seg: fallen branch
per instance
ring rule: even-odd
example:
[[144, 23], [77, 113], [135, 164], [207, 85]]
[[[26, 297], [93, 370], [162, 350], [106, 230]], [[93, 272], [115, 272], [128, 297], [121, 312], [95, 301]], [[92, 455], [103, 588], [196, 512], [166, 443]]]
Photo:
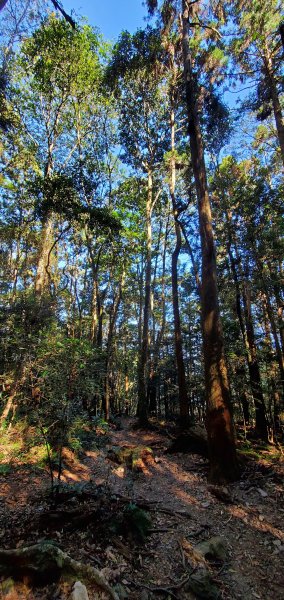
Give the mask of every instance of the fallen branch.
[[62, 14], [66, 21], [70, 24], [73, 29], [76, 29], [76, 24], [74, 20], [71, 16], [66, 13], [61, 4], [61, 3], [56, 0], [51, 0], [52, 3], [56, 9], [57, 10]]
[[165, 508], [158, 508], [160, 507], [156, 508], [156, 511], [173, 516], [182, 516], [188, 518], [192, 518], [192, 515], [189, 513], [185, 511], [179, 510], [173, 510]]
[[148, 529], [148, 532], [151, 533], [160, 533], [169, 532], [173, 532], [175, 531], [171, 528], [163, 527], [165, 528], [152, 528]]
[[177, 541], [180, 551], [182, 560], [182, 563], [184, 569], [186, 566], [185, 554], [184, 553], [181, 541], [180, 540], [179, 538]]
[[[178, 596], [173, 592], [179, 590], [185, 585], [185, 584], [189, 582], [190, 576], [185, 577], [182, 581], [170, 586], [160, 586], [156, 585], [152, 586], [149, 586], [146, 584], [141, 583], [132, 581], [129, 583], [132, 583], [135, 587], [139, 587], [144, 588], [154, 593], [164, 593], [169, 595], [175, 599], [178, 600]], [[194, 572], [192, 571], [191, 575]]]

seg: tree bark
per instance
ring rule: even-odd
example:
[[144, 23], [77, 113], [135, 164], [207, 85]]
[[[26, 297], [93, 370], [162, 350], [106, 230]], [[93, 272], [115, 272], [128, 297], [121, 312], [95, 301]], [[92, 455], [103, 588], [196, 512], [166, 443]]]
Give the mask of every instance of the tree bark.
[[280, 148], [282, 161], [284, 166], [284, 127], [282, 111], [278, 92], [274, 74], [273, 66], [269, 50], [266, 43], [264, 58], [264, 63], [269, 83], [273, 109], [277, 132]]
[[243, 299], [245, 320], [248, 351], [248, 363], [250, 379], [255, 409], [255, 426], [257, 435], [264, 441], [268, 441], [268, 427], [264, 400], [259, 366], [257, 358], [257, 354], [255, 340], [254, 327], [251, 308], [251, 303], [250, 286], [248, 281], [244, 281], [243, 286]]
[[171, 150], [172, 154], [170, 164], [170, 181], [169, 186], [172, 203], [176, 238], [176, 246], [172, 255], [172, 297], [174, 321], [175, 356], [176, 360], [178, 384], [179, 396], [179, 414], [181, 426], [185, 428], [189, 422], [189, 402], [186, 385], [185, 369], [183, 351], [180, 313], [179, 304], [178, 279], [178, 260], [182, 243], [181, 232], [181, 228], [178, 220], [179, 214], [176, 204], [175, 192], [176, 182], [175, 136], [175, 114], [174, 95], [172, 95], [171, 102], [172, 105], [170, 123], [171, 127]]
[[109, 318], [109, 326], [107, 343], [106, 354], [106, 362], [105, 385], [105, 390], [103, 408], [104, 412], [105, 420], [108, 421], [110, 417], [110, 372], [112, 360], [113, 342], [114, 333], [115, 329], [115, 325], [122, 296], [122, 292], [124, 277], [124, 273], [123, 273], [118, 289], [117, 294], [114, 296], [111, 310]]
[[186, 385], [185, 369], [183, 352], [180, 313], [179, 306], [178, 281], [178, 259], [181, 247], [181, 232], [179, 223], [175, 219], [176, 246], [172, 256], [172, 298], [173, 304], [174, 326], [175, 349], [177, 372], [179, 395], [179, 400], [180, 422], [183, 428], [187, 427], [189, 420], [189, 402]]
[[155, 339], [153, 332], [154, 347], [151, 367], [150, 369], [148, 390], [149, 404], [149, 410], [150, 414], [157, 414], [157, 402], [159, 379], [158, 372], [158, 368], [160, 349], [164, 334], [166, 319], [166, 309], [165, 286], [166, 262], [166, 256], [169, 228], [169, 215], [166, 222], [164, 238], [162, 258], [162, 266], [161, 285], [162, 289], [161, 294], [161, 303], [162, 317], [159, 330]]
[[49, 281], [48, 274], [48, 268], [50, 260], [50, 250], [52, 246], [53, 239], [54, 221], [53, 217], [49, 216], [46, 221], [43, 227], [41, 234], [41, 243], [39, 251], [39, 255], [35, 283], [35, 291], [38, 296], [41, 297], [47, 289]]
[[212, 224], [211, 209], [208, 191], [202, 139], [198, 111], [198, 91], [192, 67], [189, 39], [189, 20], [192, 16], [191, 12], [197, 4], [191, 5], [188, 0], [182, 0], [182, 38], [185, 86], [192, 163], [198, 202], [199, 223], [202, 253], [201, 311], [205, 378], [206, 403], [207, 409], [206, 424], [207, 428], [210, 464], [210, 480], [217, 482], [224, 480], [233, 480], [239, 477], [239, 470], [236, 452], [234, 430], [230, 402], [229, 386], [224, 354], [223, 340], [218, 301], [216, 260]]
[[147, 380], [148, 376], [148, 365], [149, 343], [149, 322], [150, 312], [151, 290], [151, 267], [152, 245], [152, 227], [151, 223], [153, 196], [153, 179], [151, 170], [148, 170], [148, 187], [146, 205], [146, 256], [145, 279], [145, 292], [144, 299], [143, 322], [141, 348], [138, 367], [138, 415], [139, 425], [142, 427], [148, 427], [148, 423]]
[[[230, 230], [229, 232], [229, 240], [227, 244], [227, 250], [229, 258], [232, 273], [235, 286], [235, 292], [236, 312], [238, 317], [241, 333], [242, 338], [246, 354], [247, 364], [249, 370], [249, 362], [250, 364], [248, 344], [243, 314], [241, 302], [241, 292], [238, 275], [235, 259], [231, 248], [230, 237]], [[241, 402], [243, 410], [244, 418], [246, 425], [248, 425], [250, 420], [249, 405], [246, 395], [244, 397], [242, 393]], [[244, 370], [240, 369], [240, 372], [243, 376], [245, 373], [245, 367]], [[252, 393], [253, 393], [254, 387], [250, 381]], [[250, 369], [249, 374], [250, 376]]]
[[[249, 278], [249, 273], [241, 270], [241, 276], [242, 282], [240, 283], [237, 264], [241, 265], [241, 260], [239, 254], [235, 235], [232, 227], [231, 216], [231, 212], [226, 205], [225, 198], [223, 198], [224, 203], [225, 215], [227, 226], [227, 251], [235, 287], [236, 297], [236, 310], [239, 322], [246, 355], [250, 384], [255, 410], [256, 432], [259, 437], [265, 441], [268, 441], [268, 428], [265, 405], [262, 389], [262, 385], [255, 341], [254, 327], [251, 306]], [[244, 412], [244, 416], [247, 415], [247, 409], [244, 410], [246, 402], [242, 404]], [[232, 247], [233, 245], [236, 258], [235, 259]]]
[[267, 312], [270, 323], [272, 335], [273, 337], [277, 359], [279, 369], [281, 384], [282, 382], [283, 394], [284, 392], [284, 361], [280, 343], [279, 341], [274, 313], [269, 294], [268, 290], [264, 282], [264, 289], [263, 298], [264, 302]]

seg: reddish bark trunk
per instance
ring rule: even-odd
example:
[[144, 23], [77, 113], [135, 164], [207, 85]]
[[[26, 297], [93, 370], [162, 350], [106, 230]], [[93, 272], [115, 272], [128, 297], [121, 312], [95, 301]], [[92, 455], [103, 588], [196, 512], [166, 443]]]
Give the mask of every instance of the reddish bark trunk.
[[216, 262], [212, 223], [211, 210], [207, 184], [203, 147], [198, 111], [198, 92], [192, 68], [189, 40], [189, 20], [190, 16], [189, 7], [190, 3], [186, 0], [182, 1], [183, 46], [184, 72], [192, 164], [198, 201], [199, 222], [202, 253], [202, 283], [201, 288], [202, 326], [206, 398], [207, 412], [206, 423], [208, 435], [210, 466], [210, 480], [217, 482], [236, 479], [239, 475], [239, 471], [236, 453], [233, 422], [231, 413], [229, 387], [224, 355], [223, 340], [218, 301]]

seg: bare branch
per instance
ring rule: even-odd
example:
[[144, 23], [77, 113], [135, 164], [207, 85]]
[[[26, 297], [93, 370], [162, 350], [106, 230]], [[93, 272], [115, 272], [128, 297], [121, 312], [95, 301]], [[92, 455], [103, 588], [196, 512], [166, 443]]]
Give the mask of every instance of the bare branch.
[[[76, 29], [76, 24], [72, 17], [66, 13], [61, 4], [56, 0], [51, 0], [52, 4], [54, 5], [55, 9], [60, 11], [60, 12], [68, 23], [70, 24], [73, 29]], [[0, 1], [1, 3], [1, 0]]]
[[222, 34], [215, 28], [211, 26], [203, 24], [204, 23], [198, 22], [189, 22], [189, 26], [192, 27], [198, 26], [198, 27], [212, 30], [217, 36], [220, 40], [222, 38]]
[[0, 0], [0, 11], [4, 8], [8, 0]]

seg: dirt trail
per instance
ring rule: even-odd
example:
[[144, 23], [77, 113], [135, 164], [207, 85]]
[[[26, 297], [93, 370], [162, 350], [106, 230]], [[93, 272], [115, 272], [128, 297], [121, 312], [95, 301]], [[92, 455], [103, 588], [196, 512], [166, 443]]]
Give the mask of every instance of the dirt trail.
[[[97, 559], [107, 578], [121, 583], [126, 591], [128, 600], [149, 600], [153, 598], [168, 598], [160, 592], [150, 592], [148, 588], [154, 586], [169, 587], [183, 579], [186, 572], [185, 558], [182, 548], [182, 539], [195, 544], [216, 535], [224, 537], [228, 547], [228, 558], [224, 564], [215, 569], [214, 574], [224, 599], [269, 600], [282, 600], [284, 585], [283, 563], [284, 555], [284, 534], [282, 526], [284, 513], [283, 488], [280, 475], [267, 465], [251, 467], [242, 480], [228, 488], [234, 503], [228, 504], [219, 500], [208, 490], [206, 460], [196, 455], [174, 455], [164, 454], [169, 441], [165, 436], [155, 432], [132, 431], [132, 420], [123, 420], [121, 431], [112, 431], [108, 445], [100, 451], [87, 451], [84, 459], [80, 462], [72, 457], [72, 453], [66, 454], [64, 478], [67, 483], [90, 481], [97, 484], [107, 484], [112, 494], [127, 497], [135, 504], [143, 499], [152, 505], [150, 511], [153, 521], [152, 532], [143, 546], [135, 547], [123, 539], [108, 540], [107, 545], [97, 541], [95, 529], [91, 534], [88, 529], [66, 535], [61, 531], [51, 533], [65, 550], [78, 560], [88, 560], [88, 556], [97, 554]], [[44, 509], [44, 503], [38, 499], [36, 491], [47, 484], [46, 474], [41, 481], [24, 471], [6, 477], [1, 493], [0, 514], [3, 518], [0, 545], [10, 547], [13, 541], [33, 541], [38, 534], [30, 527], [28, 536], [25, 526], [32, 516]], [[153, 449], [155, 459], [143, 467], [143, 472], [135, 473], [125, 466], [115, 464], [106, 458], [108, 449], [113, 446], [147, 446]], [[172, 596], [180, 600], [195, 598], [193, 594], [180, 588]]]
[[[93, 459], [90, 455], [85, 462], [96, 481], [100, 484], [107, 477], [113, 492], [123, 494], [133, 501], [143, 498], [149, 502], [157, 503], [161, 510], [166, 510], [170, 513], [156, 512], [156, 529], [170, 529], [152, 534], [151, 540], [146, 544], [153, 556], [144, 560], [136, 575], [142, 581], [149, 580], [166, 584], [171, 579], [176, 580], [182, 573], [182, 559], [179, 542], [181, 537], [189, 539], [194, 543], [215, 535], [221, 535], [227, 540], [229, 551], [229, 561], [222, 570], [223, 597], [251, 600], [255, 598], [279, 600], [283, 598], [284, 581], [283, 570], [284, 548], [284, 533], [282, 527], [284, 510], [283, 499], [283, 487], [271, 476], [257, 472], [248, 474], [248, 478], [229, 487], [234, 499], [234, 504], [227, 505], [217, 499], [208, 489], [206, 477], [207, 473], [207, 465], [205, 460], [196, 455], [168, 455], [163, 453], [168, 444], [166, 438], [154, 432], [143, 432], [130, 429], [131, 421], [123, 421], [121, 431], [113, 431], [111, 443], [120, 446], [143, 445], [151, 447], [155, 451], [156, 460], [152, 465], [146, 466], [142, 474], [132, 474], [125, 466], [108, 465], [108, 474], [106, 475], [106, 463], [103, 457], [93, 463]], [[178, 597], [183, 598], [182, 591]]]
[[[119, 481], [113, 481], [116, 488], [132, 490], [133, 499], [142, 497], [150, 501], [156, 501], [160, 503], [161, 508], [170, 509], [176, 516], [159, 514], [159, 526], [173, 528], [169, 532], [157, 533], [153, 542], [157, 556], [149, 574], [151, 578], [168, 581], [171, 573], [174, 579], [177, 566], [181, 561], [179, 542], [180, 537], [188, 538], [194, 543], [215, 535], [224, 536], [228, 543], [230, 556], [227, 565], [223, 568], [221, 577], [224, 585], [224, 597], [251, 600], [255, 598], [279, 600], [283, 598], [284, 586], [284, 541], [283, 522], [284, 508], [283, 488], [279, 482], [279, 477], [274, 481], [273, 474], [264, 475], [260, 472], [248, 473], [248, 478], [229, 487], [235, 504], [225, 504], [217, 499], [208, 489], [206, 477], [207, 473], [207, 465], [205, 460], [196, 455], [169, 455], [162, 453], [168, 442], [159, 434], [144, 432], [132, 432], [124, 422], [124, 429], [113, 434], [113, 442], [119, 445], [142, 444], [152, 447], [156, 451], [157, 461], [150, 468], [133, 480], [118, 474]], [[190, 519], [181, 515], [182, 510], [191, 515]], [[144, 567], [145, 576], [148, 569]]]

